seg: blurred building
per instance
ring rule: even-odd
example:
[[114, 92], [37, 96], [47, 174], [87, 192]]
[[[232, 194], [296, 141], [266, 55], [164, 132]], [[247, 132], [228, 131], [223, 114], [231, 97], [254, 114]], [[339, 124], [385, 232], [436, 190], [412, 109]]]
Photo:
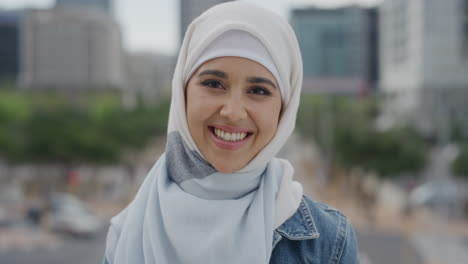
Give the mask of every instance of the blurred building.
[[375, 9], [367, 9], [354, 6], [332, 9], [313, 8], [297, 9], [292, 9], [291, 23], [296, 33], [302, 53], [304, 64], [304, 92], [343, 94], [362, 94], [373, 88], [377, 78], [375, 70], [377, 66], [377, 13]]
[[158, 87], [160, 87], [160, 95], [164, 97], [170, 96], [172, 84], [172, 80], [176, 63], [177, 61], [177, 57], [173, 55], [158, 54], [154, 56], [155, 60], [155, 71], [157, 78]]
[[134, 100], [139, 100], [147, 104], [153, 104], [163, 98], [169, 96], [173, 72], [175, 65], [175, 57], [160, 54], [142, 53], [135, 53], [133, 54], [129, 54], [127, 60], [127, 69], [128, 87], [133, 93]]
[[374, 90], [378, 90], [378, 84], [380, 79], [379, 72], [379, 68], [380, 64], [379, 59], [379, 33], [380, 35], [379, 26], [379, 12], [378, 8], [369, 8], [367, 10], [369, 18], [369, 42], [370, 44], [368, 53], [369, 55], [368, 59], [369, 67], [368, 78], [371, 84], [371, 86]]
[[119, 26], [113, 18], [97, 11], [77, 8], [72, 9], [30, 10], [25, 13], [21, 28], [21, 63], [20, 86], [34, 88], [80, 89], [87, 88], [95, 89], [102, 88], [123, 88], [125, 84], [125, 74], [121, 32]]
[[385, 0], [380, 7], [381, 15], [380, 26], [382, 32], [386, 33], [381, 35], [381, 87], [386, 95], [385, 114], [390, 123], [405, 120], [415, 124], [422, 132], [447, 138], [453, 125], [457, 123], [463, 125], [468, 135], [468, 68], [468, 0], [446, 0], [442, 1], [424, 0], [409, 1], [405, 0]]
[[215, 5], [226, 2], [233, 1], [231, 0], [180, 0], [180, 43], [182, 42], [185, 33], [189, 25], [194, 19], [200, 15], [206, 10]]
[[19, 26], [21, 15], [21, 11], [4, 11], [0, 10], [0, 75], [0, 79], [5, 78], [9, 79], [16, 80], [18, 74], [19, 68]]
[[104, 12], [110, 15], [113, 15], [114, 11], [114, 0], [56, 0], [56, 4], [55, 7], [58, 8], [81, 8], [99, 10]]

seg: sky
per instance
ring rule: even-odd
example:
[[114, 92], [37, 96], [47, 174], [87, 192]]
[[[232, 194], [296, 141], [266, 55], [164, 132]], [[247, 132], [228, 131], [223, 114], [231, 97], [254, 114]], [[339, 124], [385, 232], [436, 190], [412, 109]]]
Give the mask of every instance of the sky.
[[[116, 0], [115, 4], [116, 17], [122, 28], [122, 32], [124, 37], [124, 45], [127, 50], [133, 52], [147, 52], [169, 54], [174, 54], [177, 52], [179, 40], [179, 27], [178, 0]], [[251, 2], [272, 10], [283, 16], [287, 17], [290, 8], [312, 5], [331, 7], [349, 4], [360, 4], [366, 6], [372, 6], [377, 4], [383, 0], [245, 0], [243, 1]], [[0, 0], [0, 9], [15, 9], [28, 7], [43, 8], [53, 7], [55, 0]]]

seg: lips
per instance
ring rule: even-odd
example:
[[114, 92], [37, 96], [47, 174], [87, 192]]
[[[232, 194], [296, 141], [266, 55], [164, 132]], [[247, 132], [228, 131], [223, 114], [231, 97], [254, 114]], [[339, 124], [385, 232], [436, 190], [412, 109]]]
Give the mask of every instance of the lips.
[[209, 126], [210, 135], [213, 140], [217, 146], [223, 149], [230, 150], [236, 150], [240, 148], [245, 145], [253, 133], [249, 130], [240, 128], [237, 128], [220, 125], [215, 125], [213, 126]]

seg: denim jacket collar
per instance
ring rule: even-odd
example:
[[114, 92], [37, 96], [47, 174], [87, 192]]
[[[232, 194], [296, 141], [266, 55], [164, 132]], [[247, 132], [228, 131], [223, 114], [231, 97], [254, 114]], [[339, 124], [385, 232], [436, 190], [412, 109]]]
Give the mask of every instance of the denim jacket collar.
[[309, 206], [303, 198], [302, 199], [298, 209], [292, 217], [290, 218], [274, 231], [273, 242], [273, 248], [280, 241], [283, 236], [290, 240], [301, 240], [314, 239], [319, 237], [320, 235], [317, 229], [312, 215]]

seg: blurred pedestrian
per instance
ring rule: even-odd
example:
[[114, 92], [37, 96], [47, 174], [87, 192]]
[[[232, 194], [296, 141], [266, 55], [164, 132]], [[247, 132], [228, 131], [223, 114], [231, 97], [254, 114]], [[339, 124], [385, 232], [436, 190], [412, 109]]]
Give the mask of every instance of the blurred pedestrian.
[[67, 191], [70, 193], [77, 195], [79, 194], [80, 186], [80, 175], [78, 171], [76, 170], [70, 170], [67, 174], [66, 181]]
[[275, 157], [293, 131], [299, 102], [302, 82], [302, 62], [299, 47], [294, 33], [287, 21], [274, 13], [239, 0], [215, 6], [193, 21], [186, 32], [174, 73], [166, 150], [156, 163], [143, 183], [135, 198], [126, 209], [112, 219], [107, 239], [105, 262], [113, 264], [132, 263], [359, 263], [354, 233], [346, 217], [336, 210], [303, 196], [302, 186], [292, 178], [294, 170], [289, 162]]
[[33, 203], [33, 204], [29, 206], [26, 212], [26, 217], [29, 222], [32, 226], [36, 227], [40, 226], [43, 213], [43, 208], [36, 203]]

